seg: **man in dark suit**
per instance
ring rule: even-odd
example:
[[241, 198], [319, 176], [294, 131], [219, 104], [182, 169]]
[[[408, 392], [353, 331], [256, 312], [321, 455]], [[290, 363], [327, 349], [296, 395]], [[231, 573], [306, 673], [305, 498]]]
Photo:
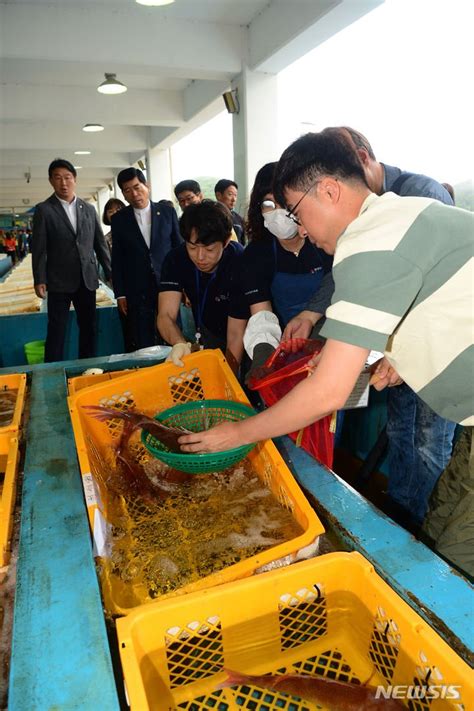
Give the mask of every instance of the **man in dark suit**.
[[156, 321], [157, 317], [158, 289], [163, 261], [168, 252], [182, 243], [176, 212], [172, 207], [161, 202], [157, 204], [149, 200], [149, 189], [145, 177], [141, 170], [129, 167], [118, 174], [117, 181], [129, 206], [116, 213], [112, 219], [112, 277], [114, 290], [120, 312], [128, 316], [135, 344], [138, 349], [155, 345], [157, 341]]
[[230, 210], [233, 223], [233, 228], [238, 240], [242, 245], [246, 245], [244, 222], [242, 218], [234, 209], [238, 195], [238, 186], [235, 181], [227, 179], [220, 179], [216, 184], [214, 188], [215, 196], [217, 201], [222, 203]]
[[103, 267], [106, 278], [110, 279], [111, 269], [109, 252], [94, 207], [75, 196], [77, 172], [68, 160], [55, 159], [48, 168], [49, 181], [55, 193], [36, 206], [33, 223], [32, 254], [34, 283], [37, 296], [44, 299], [48, 293], [48, 323], [45, 350], [45, 362], [55, 362], [63, 359], [64, 342], [70, 304], [74, 304], [79, 331], [79, 358], [93, 357], [95, 353], [96, 291], [99, 285], [96, 256]]

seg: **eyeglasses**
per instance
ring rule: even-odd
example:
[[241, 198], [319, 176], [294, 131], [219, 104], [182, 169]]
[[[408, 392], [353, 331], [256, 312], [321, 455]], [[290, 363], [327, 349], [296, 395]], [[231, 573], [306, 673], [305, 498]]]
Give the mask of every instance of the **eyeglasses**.
[[286, 216], [293, 221], [296, 225], [301, 226], [301, 222], [295, 214], [295, 212], [300, 205], [303, 200], [306, 196], [320, 181], [319, 179], [312, 184], [311, 184], [309, 188], [306, 190], [293, 208], [287, 210]]

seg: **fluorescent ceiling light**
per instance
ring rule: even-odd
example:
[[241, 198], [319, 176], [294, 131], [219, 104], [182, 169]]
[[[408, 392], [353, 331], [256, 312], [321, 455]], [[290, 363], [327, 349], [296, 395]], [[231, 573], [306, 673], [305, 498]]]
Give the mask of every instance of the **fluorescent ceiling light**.
[[175, 1], [173, 0], [136, 0], [137, 4], [139, 4], [147, 6], [162, 6], [171, 4]]
[[110, 95], [123, 93], [127, 91], [127, 87], [122, 83], [116, 79], [116, 73], [105, 73], [105, 81], [98, 86], [97, 91], [101, 93]]
[[78, 150], [73, 153], [76, 155], [90, 155], [91, 153], [91, 151], [83, 150]]
[[99, 132], [104, 130], [104, 126], [103, 126], [99, 124], [89, 123], [85, 125], [84, 126], [82, 130], [86, 132]]
[[74, 167], [77, 171], [78, 170], [82, 169], [82, 166], [74, 165]]

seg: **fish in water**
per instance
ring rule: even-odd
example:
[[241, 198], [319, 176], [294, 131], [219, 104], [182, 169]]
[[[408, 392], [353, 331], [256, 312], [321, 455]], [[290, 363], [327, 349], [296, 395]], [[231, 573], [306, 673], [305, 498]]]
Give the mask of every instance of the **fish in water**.
[[[190, 431], [183, 428], [169, 428], [153, 419], [142, 413], [128, 410], [124, 411], [111, 407], [88, 405], [83, 406], [89, 415], [101, 421], [105, 421], [115, 418], [123, 420], [124, 426], [118, 444], [115, 448], [117, 464], [130, 491], [145, 498], [155, 499], [156, 497], [165, 498], [168, 494], [158, 483], [154, 483], [148, 478], [141, 465], [131, 451], [128, 445], [131, 435], [138, 429], [145, 429], [171, 449], [170, 445], [176, 444], [178, 452], [177, 438], [183, 434]], [[162, 472], [161, 477], [171, 484], [178, 484], [189, 480], [191, 475], [171, 469], [167, 469]], [[169, 437], [165, 443], [165, 436]]]
[[143, 413], [132, 410], [120, 410], [116, 408], [97, 405], [84, 405], [83, 407], [90, 416], [101, 421], [106, 421], [113, 418], [118, 418], [131, 425], [129, 436], [137, 429], [144, 429], [157, 439], [172, 452], [177, 452], [182, 453], [178, 440], [182, 435], [192, 433], [188, 429], [180, 427], [170, 427], [159, 422]]
[[401, 702], [395, 699], [376, 698], [376, 691], [374, 687], [338, 681], [319, 676], [314, 677], [292, 674], [279, 676], [275, 675], [253, 676], [229, 670], [225, 670], [228, 675], [228, 679], [218, 685], [218, 689], [230, 688], [243, 685], [259, 687], [277, 692], [281, 692], [298, 697], [304, 701], [309, 701], [323, 706], [331, 711], [398, 711], [405, 708]]
[[129, 491], [141, 496], [146, 499], [162, 498], [162, 490], [154, 486], [145, 474], [142, 468], [133, 456], [128, 446], [129, 439], [133, 431], [133, 424], [129, 421], [125, 421], [123, 431], [116, 450], [116, 461]]
[[115, 456], [115, 468], [107, 471], [107, 487], [117, 494], [131, 498], [139, 497], [152, 504], [159, 500], [163, 499], [168, 495], [158, 483], [150, 480], [146, 474], [136, 456], [129, 446], [129, 440], [133, 430], [131, 422], [124, 422], [124, 426], [117, 444], [110, 446]]

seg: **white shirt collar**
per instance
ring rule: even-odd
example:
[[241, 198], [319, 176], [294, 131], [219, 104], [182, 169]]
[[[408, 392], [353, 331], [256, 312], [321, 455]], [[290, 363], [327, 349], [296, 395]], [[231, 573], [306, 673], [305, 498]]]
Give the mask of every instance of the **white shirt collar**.
[[144, 208], [133, 208], [136, 216], [144, 216], [149, 212], [151, 212], [151, 201], [149, 201], [148, 205]]
[[152, 214], [151, 207], [151, 203], [150, 200], [148, 204], [145, 208], [137, 209], [134, 208], [134, 214], [141, 233], [148, 248], [150, 249], [151, 243]]
[[57, 194], [56, 196], [57, 198], [60, 202], [62, 204], [65, 206], [71, 206], [75, 205], [77, 198], [77, 197], [75, 194], [72, 201], [70, 202], [69, 202], [66, 200], [61, 199]]

